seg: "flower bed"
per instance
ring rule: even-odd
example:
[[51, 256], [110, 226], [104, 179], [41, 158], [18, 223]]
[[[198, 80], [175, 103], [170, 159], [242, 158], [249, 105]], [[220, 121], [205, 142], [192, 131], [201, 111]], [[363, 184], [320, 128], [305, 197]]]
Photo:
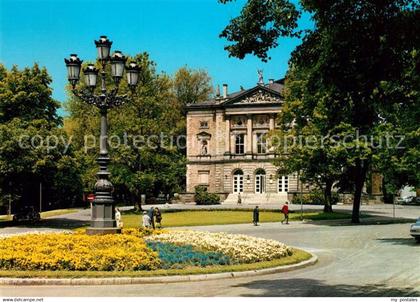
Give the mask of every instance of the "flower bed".
[[139, 270], [151, 270], [160, 267], [160, 260], [157, 253], [148, 248], [143, 239], [136, 236], [123, 234], [116, 235], [91, 236], [83, 234], [29, 234], [0, 239], [0, 269], [27, 270], [47, 270], [110, 271]]
[[147, 240], [152, 241], [167, 242], [182, 246], [185, 245], [192, 245], [194, 248], [206, 251], [212, 251], [219, 252], [229, 257], [235, 262], [240, 263], [247, 263], [272, 260], [293, 255], [293, 250], [282, 243], [274, 240], [263, 239], [249, 236], [223, 233], [214, 233], [194, 231], [172, 231], [163, 234], [148, 236]]
[[153, 250], [159, 253], [159, 257], [161, 260], [161, 268], [166, 269], [179, 269], [188, 266], [193, 266], [204, 267], [214, 265], [227, 265], [231, 262], [229, 258], [221, 253], [215, 252], [210, 252], [198, 251], [194, 250], [191, 245], [183, 246], [178, 246], [170, 243], [154, 242], [148, 242], [147, 245]]
[[200, 268], [216, 266], [228, 266], [236, 264], [246, 264], [277, 259], [293, 255], [293, 250], [280, 242], [241, 235], [235, 235], [223, 233], [214, 233], [190, 231], [156, 231], [148, 229], [125, 229], [122, 234], [89, 236], [80, 231], [73, 233], [62, 233], [26, 234], [0, 238], [0, 270], [29, 271], [142, 271], [163, 269], [167, 270], [176, 269]]

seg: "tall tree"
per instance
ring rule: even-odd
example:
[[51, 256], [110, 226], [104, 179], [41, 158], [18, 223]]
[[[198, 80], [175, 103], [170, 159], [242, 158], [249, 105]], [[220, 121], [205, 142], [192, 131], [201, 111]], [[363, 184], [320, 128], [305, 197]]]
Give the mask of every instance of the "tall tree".
[[176, 97], [183, 107], [183, 116], [186, 112], [186, 108], [185, 108], [187, 104], [199, 103], [208, 100], [211, 96], [213, 89], [211, 85], [211, 80], [209, 74], [204, 70], [193, 70], [186, 67], [181, 67], [183, 68], [178, 69], [174, 76], [173, 83], [174, 81], [174, 89]]
[[[397, 107], [419, 106], [419, 96], [413, 81], [407, 80], [402, 83], [410, 66], [416, 66], [417, 59], [413, 56], [413, 52], [418, 52], [420, 44], [419, 1], [413, 0], [386, 0], [382, 1], [334, 0], [323, 1], [307, 0], [300, 1], [301, 10], [310, 13], [315, 24], [314, 28], [303, 32], [296, 28], [300, 13], [292, 2], [285, 0], [248, 0], [239, 17], [233, 19], [220, 35], [233, 43], [226, 47], [230, 55], [242, 58], [247, 54], [254, 54], [263, 60], [269, 59], [267, 53], [270, 48], [278, 46], [278, 37], [302, 36], [302, 42], [292, 54], [290, 65], [298, 72], [308, 73], [304, 91], [320, 98], [312, 98], [314, 109], [319, 101], [327, 104], [326, 121], [330, 131], [344, 123], [354, 134], [346, 143], [354, 150], [348, 160], [349, 164], [343, 171], [343, 180], [354, 188], [354, 196], [352, 222], [358, 222], [362, 189], [375, 155], [381, 153], [381, 149], [375, 148], [367, 142], [360, 140], [360, 136], [372, 137], [378, 141], [378, 135], [383, 135], [382, 124], [390, 122], [388, 114]], [[295, 123], [306, 123], [305, 119], [297, 119]], [[403, 152], [398, 156], [407, 156], [410, 152]], [[414, 70], [414, 77], [418, 77], [418, 69]], [[418, 125], [414, 135], [418, 139]], [[418, 151], [418, 145], [412, 148]], [[231, 1], [223, 0], [223, 4]]]
[[[146, 194], [149, 199], [160, 194], [171, 195], [182, 190], [185, 177], [185, 157], [181, 146], [177, 146], [177, 137], [185, 132], [185, 116], [181, 115], [185, 104], [175, 95], [174, 79], [164, 74], [158, 74], [155, 69], [155, 65], [149, 58], [147, 52], [131, 58], [141, 67], [141, 82], [131, 96], [131, 101], [124, 105], [109, 112], [109, 129], [110, 155], [112, 159], [110, 166], [111, 179], [115, 187], [115, 192], [119, 200], [124, 199], [133, 203], [138, 203], [142, 194]], [[86, 190], [92, 190], [95, 180], [94, 174], [97, 168], [95, 162], [98, 150], [94, 145], [94, 139], [99, 136], [98, 115], [96, 110], [75, 97], [71, 97], [67, 103], [67, 109], [70, 113], [70, 117], [65, 121], [65, 128], [74, 138], [78, 152], [78, 156], [83, 164], [83, 176]], [[129, 93], [126, 81], [122, 80], [120, 87], [121, 93]], [[194, 75], [195, 71], [188, 71], [188, 75]], [[112, 85], [112, 80], [108, 79], [108, 85]]]
[[52, 90], [50, 86], [52, 80], [45, 68], [40, 69], [38, 65], [34, 64], [32, 68], [27, 67], [20, 71], [17, 66], [13, 66], [9, 73], [2, 64], [0, 70], [0, 123], [5, 123], [15, 118], [19, 118], [25, 121], [46, 119], [51, 125], [55, 126], [61, 124], [61, 118], [56, 114], [60, 104], [51, 97]]
[[19, 70], [15, 65], [9, 72], [4, 66], [0, 65], [0, 202], [4, 204], [6, 196], [14, 201], [14, 209], [26, 205], [38, 205], [38, 197], [39, 183], [43, 183], [44, 200], [53, 207], [73, 205], [81, 196], [81, 184], [78, 180], [78, 167], [72, 156], [72, 148], [67, 145], [68, 137], [60, 127], [61, 120], [56, 111], [59, 105], [51, 96], [52, 91], [50, 87], [51, 79], [45, 68], [41, 69], [36, 64], [31, 68], [26, 68]]

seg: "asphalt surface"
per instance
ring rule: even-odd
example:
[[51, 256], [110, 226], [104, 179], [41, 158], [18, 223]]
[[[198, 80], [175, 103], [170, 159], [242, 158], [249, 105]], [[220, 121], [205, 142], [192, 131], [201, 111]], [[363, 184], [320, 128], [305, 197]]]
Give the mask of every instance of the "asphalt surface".
[[[197, 227], [191, 228], [199, 230], [231, 232], [278, 240], [290, 245], [311, 251], [319, 257], [319, 261], [316, 265], [296, 271], [255, 277], [183, 283], [106, 286], [0, 286], [0, 295], [14, 297], [33, 296], [252, 296], [282, 296], [291, 297], [314, 296], [399, 296], [420, 297], [420, 246], [409, 235], [409, 224], [361, 225], [339, 226], [326, 224], [300, 223], [292, 223], [288, 225], [277, 223], [266, 223], [260, 226], [244, 225], [228, 225]], [[416, 213], [411, 215], [420, 214], [416, 207]]]

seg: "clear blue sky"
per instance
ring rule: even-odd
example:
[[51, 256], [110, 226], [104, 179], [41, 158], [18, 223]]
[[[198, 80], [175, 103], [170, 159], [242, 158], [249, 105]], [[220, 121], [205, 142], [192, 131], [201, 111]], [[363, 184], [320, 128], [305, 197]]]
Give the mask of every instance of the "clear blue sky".
[[[88, 1], [76, 0], [0, 0], [0, 61], [9, 68], [15, 64], [22, 68], [26, 66], [32, 66], [34, 62], [46, 67], [53, 79], [53, 97], [63, 103], [66, 99], [64, 87], [66, 83], [66, 71], [63, 59], [71, 53], [77, 53], [82, 60], [93, 60], [97, 54], [93, 41], [101, 35], [107, 35], [113, 42], [113, 49], [131, 55], [145, 51], [149, 52], [151, 57], [157, 64], [157, 70], [172, 74], [179, 68], [186, 65], [191, 68], [201, 68], [207, 70], [212, 79], [214, 85], [228, 83], [230, 92], [238, 90], [240, 86], [251, 87], [257, 83], [257, 69], [263, 69], [265, 82], [270, 78], [278, 79], [284, 76], [291, 51], [300, 42], [296, 39], [283, 39], [278, 48], [270, 52], [272, 59], [269, 63], [263, 63], [255, 57], [249, 56], [242, 60], [230, 58], [223, 48], [227, 41], [217, 37], [230, 19], [238, 15], [240, 9], [245, 1], [241, 0], [227, 5], [220, 4], [215, 0], [120, 0], [108, 1], [92, 0]], [[309, 16], [305, 15], [300, 25], [303, 29], [312, 26]]]

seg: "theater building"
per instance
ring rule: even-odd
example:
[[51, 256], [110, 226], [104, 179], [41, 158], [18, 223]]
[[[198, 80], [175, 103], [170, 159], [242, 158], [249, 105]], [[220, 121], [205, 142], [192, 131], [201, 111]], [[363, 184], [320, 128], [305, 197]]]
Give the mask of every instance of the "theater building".
[[261, 77], [257, 86], [232, 93], [228, 93], [228, 85], [223, 85], [223, 94], [217, 93], [215, 98], [202, 103], [189, 105], [187, 115], [187, 193], [194, 193], [196, 185], [206, 185], [209, 192], [218, 193], [226, 203], [236, 203], [240, 192], [243, 203], [281, 203], [291, 198], [291, 192], [297, 191], [300, 185], [296, 175], [285, 175], [272, 163], [277, 154], [269, 146], [267, 139], [267, 133], [276, 128], [276, 118], [282, 107], [282, 98], [283, 80], [274, 81], [264, 84]]

